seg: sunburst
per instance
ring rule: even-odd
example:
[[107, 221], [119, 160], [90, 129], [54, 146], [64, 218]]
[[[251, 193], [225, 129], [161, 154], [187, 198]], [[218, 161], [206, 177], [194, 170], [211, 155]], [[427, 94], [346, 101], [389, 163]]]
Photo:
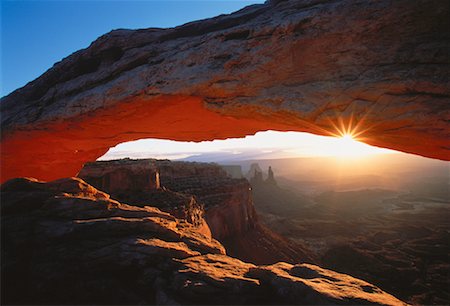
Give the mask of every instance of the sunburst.
[[335, 121], [329, 120], [332, 130], [329, 132], [332, 136], [337, 138], [335, 152], [332, 154], [338, 157], [351, 158], [374, 154], [374, 148], [362, 142], [367, 139], [367, 134], [374, 126], [374, 124], [369, 125], [366, 119], [369, 112], [367, 112], [359, 118], [352, 113], [351, 115], [346, 118], [337, 115]]

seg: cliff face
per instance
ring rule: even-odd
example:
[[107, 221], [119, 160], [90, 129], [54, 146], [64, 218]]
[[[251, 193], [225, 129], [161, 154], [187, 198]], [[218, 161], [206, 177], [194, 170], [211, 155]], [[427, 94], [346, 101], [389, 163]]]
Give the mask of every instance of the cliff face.
[[[251, 196], [249, 183], [244, 179], [231, 179], [222, 168], [216, 165], [210, 164], [179, 162], [173, 162], [166, 160], [143, 159], [139, 160], [126, 160], [96, 162], [86, 164], [80, 172], [78, 176], [97, 187], [109, 193], [115, 198], [132, 204], [145, 205], [153, 204], [159, 208], [181, 217], [183, 216], [176, 213], [182, 206], [184, 211], [190, 211], [185, 215], [199, 223], [203, 217], [203, 208], [205, 212], [204, 216], [214, 237], [220, 240], [233, 237], [237, 237], [255, 226], [257, 220]], [[123, 180], [126, 184], [117, 188], [113, 184], [105, 185], [104, 181], [119, 183]], [[164, 189], [158, 188], [149, 177], [153, 178], [158, 175], [158, 181]], [[128, 173], [125, 177], [113, 177], [117, 173]], [[132, 186], [127, 182], [133, 182]]]
[[171, 214], [176, 217], [187, 221], [196, 227], [198, 231], [210, 237], [211, 233], [210, 229], [205, 219], [205, 214], [204, 205], [199, 203], [193, 195], [174, 191], [166, 188], [161, 188], [158, 166], [158, 161], [154, 160], [137, 160], [124, 159], [112, 161], [87, 163], [77, 175], [97, 188], [108, 193], [115, 199], [138, 206], [143, 207], [151, 205]]
[[2, 179], [31, 175], [46, 180], [75, 175], [86, 162], [96, 160], [111, 147], [123, 142], [144, 138], [160, 138], [195, 141], [239, 137], [262, 130], [299, 131], [325, 135], [335, 135], [346, 130], [354, 130], [361, 141], [374, 145], [449, 161], [448, 130], [450, 87], [448, 77], [450, 38], [448, 34], [450, 2], [431, 0], [413, 1], [407, 0], [353, 1], [290, 0], [250, 6], [232, 14], [191, 23], [171, 29], [115, 30], [99, 38], [86, 49], [76, 52], [55, 65], [39, 78], [1, 99]]
[[135, 164], [127, 162], [127, 160], [118, 161], [113, 167], [108, 168], [102, 166], [102, 163], [89, 163], [82, 168], [79, 174], [79, 176], [84, 178], [99, 189], [104, 190], [115, 195], [123, 195], [141, 191], [149, 191], [159, 189], [160, 187], [159, 173], [152, 164]]
[[251, 191], [251, 187], [246, 179], [236, 179], [230, 178], [222, 168], [216, 165], [195, 163], [173, 162], [173, 167], [168, 163], [161, 165], [161, 184], [171, 190], [184, 193], [195, 195], [198, 200], [205, 205], [205, 216], [214, 238], [221, 240], [236, 237], [255, 227], [257, 220], [256, 212], [253, 206]]
[[401, 301], [364, 281], [312, 265], [279, 263], [267, 266], [257, 266], [226, 256], [224, 248], [220, 243], [197, 232], [191, 224], [153, 207], [130, 206], [116, 201], [78, 178], [70, 178], [46, 183], [32, 179], [22, 178], [9, 181], [1, 185], [1, 274], [2, 304], [126, 304], [185, 304], [229, 304], [233, 305], [256, 304], [343, 304], [404, 305]]
[[[230, 238], [236, 237], [254, 228], [257, 222], [257, 216], [253, 204], [250, 184], [244, 179], [240, 179], [232, 185], [231, 184], [223, 186], [214, 190], [217, 194], [205, 195], [199, 198], [208, 203], [216, 202], [217, 204], [206, 210], [206, 220], [213, 230], [213, 236], [220, 240]], [[226, 203], [226, 205], [222, 205], [221, 203]]]
[[[113, 198], [134, 205], [143, 206], [148, 205], [155, 206], [193, 224], [198, 230], [210, 235], [224, 244], [231, 255], [254, 263], [267, 264], [282, 260], [294, 263], [300, 261], [314, 261], [309, 252], [301, 246], [293, 244], [272, 232], [259, 223], [253, 203], [251, 186], [246, 179], [233, 179], [220, 166], [213, 164], [185, 162], [174, 162], [166, 160], [145, 159], [137, 160], [124, 159], [113, 161], [105, 161], [86, 164], [80, 172], [78, 176], [99, 188], [110, 193]], [[129, 181], [139, 178], [144, 179], [146, 183], [138, 182], [135, 186], [146, 186], [141, 190], [137, 190], [134, 186], [127, 191], [122, 187], [116, 190], [103, 182], [118, 180], [111, 175], [118, 172], [130, 174], [131, 178], [122, 178], [128, 187]], [[148, 184], [148, 176], [153, 177], [158, 173], [161, 189], [149, 188], [155, 184]], [[109, 181], [104, 179], [110, 177]]]

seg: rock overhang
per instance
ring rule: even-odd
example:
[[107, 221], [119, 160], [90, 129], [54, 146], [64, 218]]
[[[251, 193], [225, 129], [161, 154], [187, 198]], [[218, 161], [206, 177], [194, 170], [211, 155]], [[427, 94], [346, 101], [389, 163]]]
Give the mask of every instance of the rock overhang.
[[116, 30], [101, 37], [85, 49], [78, 51], [55, 65], [39, 78], [2, 99], [0, 104], [2, 128], [2, 181], [16, 176], [31, 176], [46, 180], [75, 175], [85, 162], [94, 160], [118, 143], [145, 138], [159, 138], [196, 141], [240, 137], [264, 130], [299, 131], [325, 135], [337, 134], [342, 127], [357, 127], [361, 140], [369, 144], [449, 161], [450, 82], [448, 78], [450, 39], [448, 35], [450, 4], [442, 1], [381, 1], [374, 3], [359, 1], [290, 1], [251, 6], [235, 13], [191, 23], [172, 29]]

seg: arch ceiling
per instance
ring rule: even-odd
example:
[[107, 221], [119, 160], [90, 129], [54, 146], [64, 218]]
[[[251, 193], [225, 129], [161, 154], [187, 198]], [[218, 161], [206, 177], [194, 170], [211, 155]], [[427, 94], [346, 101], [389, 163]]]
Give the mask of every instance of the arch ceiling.
[[347, 130], [353, 131], [360, 139], [368, 144], [450, 161], [449, 99], [450, 1], [296, 1], [290, 0], [250, 6], [237, 12], [168, 29], [115, 30], [100, 37], [87, 48], [76, 52], [56, 64], [40, 77], [0, 100], [1, 118], [2, 181], [12, 177], [29, 176], [47, 180], [75, 175], [85, 162], [94, 160], [118, 143], [145, 138], [159, 138], [196, 141], [245, 136], [263, 130], [300, 131], [323, 135], [335, 135]]

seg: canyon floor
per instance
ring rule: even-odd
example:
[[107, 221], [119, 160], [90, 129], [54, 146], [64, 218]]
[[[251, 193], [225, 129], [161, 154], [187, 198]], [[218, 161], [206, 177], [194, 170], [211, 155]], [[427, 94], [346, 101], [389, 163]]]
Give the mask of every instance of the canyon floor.
[[255, 206], [262, 220], [268, 227], [281, 235], [307, 247], [308, 251], [313, 253], [321, 266], [364, 279], [378, 285], [383, 289], [412, 304], [448, 304], [450, 300], [448, 288], [450, 288], [450, 222], [450, 209], [448, 199], [376, 188], [347, 191], [325, 191], [310, 195], [296, 193], [287, 188], [265, 184], [253, 187]]

